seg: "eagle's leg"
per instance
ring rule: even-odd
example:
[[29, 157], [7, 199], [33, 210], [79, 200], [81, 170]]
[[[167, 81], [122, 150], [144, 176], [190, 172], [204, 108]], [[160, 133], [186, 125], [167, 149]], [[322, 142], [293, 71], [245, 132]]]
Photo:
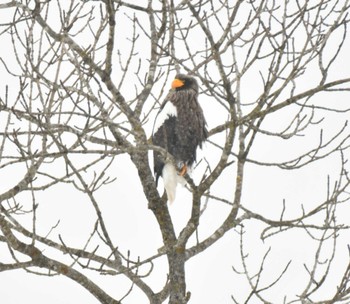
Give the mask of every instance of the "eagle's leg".
[[184, 163], [181, 169], [180, 168], [179, 174], [180, 176], [184, 176], [187, 172], [187, 165], [185, 164]]

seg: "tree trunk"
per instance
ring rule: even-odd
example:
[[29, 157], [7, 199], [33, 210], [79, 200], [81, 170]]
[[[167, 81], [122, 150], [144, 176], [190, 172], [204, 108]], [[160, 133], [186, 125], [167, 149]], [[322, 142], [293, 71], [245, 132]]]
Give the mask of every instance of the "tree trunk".
[[170, 289], [170, 295], [169, 304], [184, 304], [188, 302], [188, 299], [186, 295], [186, 291], [185, 268], [185, 260], [184, 251], [179, 248], [175, 248], [175, 250], [168, 254], [169, 271]]

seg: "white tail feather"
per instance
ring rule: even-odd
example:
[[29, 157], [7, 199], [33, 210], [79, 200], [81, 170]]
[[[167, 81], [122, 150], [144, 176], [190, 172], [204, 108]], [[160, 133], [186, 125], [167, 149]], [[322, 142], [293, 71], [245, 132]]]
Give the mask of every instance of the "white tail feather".
[[168, 197], [169, 203], [171, 203], [175, 200], [177, 183], [177, 173], [175, 168], [172, 164], [168, 163], [166, 165], [165, 163], [162, 173], [163, 180], [164, 182], [164, 186]]
[[164, 184], [164, 187], [166, 191], [169, 203], [172, 204], [175, 199], [176, 195], [176, 188], [178, 183], [179, 183], [184, 186], [186, 184], [186, 180], [181, 176], [179, 176], [175, 167], [170, 163], [166, 163], [164, 166], [162, 173], [163, 180]]

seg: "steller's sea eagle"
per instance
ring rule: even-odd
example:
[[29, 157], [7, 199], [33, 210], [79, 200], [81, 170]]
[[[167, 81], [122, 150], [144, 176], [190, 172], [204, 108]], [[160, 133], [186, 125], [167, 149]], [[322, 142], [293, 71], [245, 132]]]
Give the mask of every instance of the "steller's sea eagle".
[[161, 147], [168, 151], [175, 159], [175, 166], [171, 163], [164, 163], [164, 159], [159, 152], [154, 151], [154, 168], [156, 184], [158, 184], [159, 177], [162, 176], [164, 182], [164, 186], [170, 203], [174, 201], [175, 197], [177, 183], [186, 184], [185, 180], [183, 176], [188, 172], [190, 172], [193, 164], [196, 160], [196, 151], [198, 147], [202, 148], [202, 143], [207, 139], [208, 133], [206, 128], [206, 124], [202, 109], [199, 104], [197, 99], [198, 95], [198, 85], [196, 80], [192, 77], [182, 74], [178, 74], [172, 82], [172, 88], [160, 108], [155, 120], [152, 138], [153, 144]]

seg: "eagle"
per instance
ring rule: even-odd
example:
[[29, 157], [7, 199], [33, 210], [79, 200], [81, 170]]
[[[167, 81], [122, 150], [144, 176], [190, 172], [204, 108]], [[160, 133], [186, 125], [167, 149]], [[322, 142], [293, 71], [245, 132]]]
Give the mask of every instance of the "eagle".
[[156, 185], [158, 185], [159, 176], [162, 176], [166, 193], [170, 204], [175, 200], [176, 188], [178, 183], [185, 185], [186, 182], [184, 177], [186, 173], [191, 173], [193, 164], [196, 160], [196, 152], [198, 147], [202, 148], [202, 144], [208, 138], [208, 132], [206, 127], [206, 123], [202, 108], [198, 102], [198, 93], [199, 89], [198, 84], [195, 78], [182, 74], [178, 74], [172, 82], [171, 89], [164, 101], [161, 105], [156, 117], [153, 128], [152, 140], [153, 144], [163, 148], [173, 156], [175, 163], [171, 162], [164, 162], [164, 157], [158, 152], [154, 150], [154, 170]]

